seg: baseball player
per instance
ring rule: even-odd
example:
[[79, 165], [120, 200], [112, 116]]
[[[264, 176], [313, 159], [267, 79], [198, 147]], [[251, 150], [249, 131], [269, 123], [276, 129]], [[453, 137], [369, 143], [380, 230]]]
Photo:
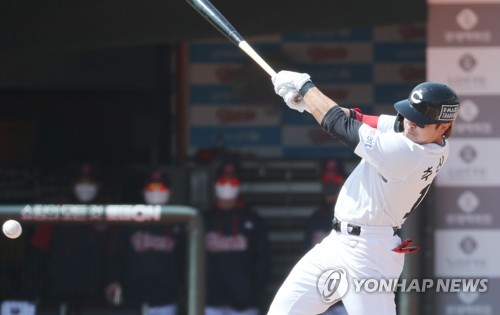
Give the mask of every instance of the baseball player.
[[372, 292], [354, 289], [349, 279], [398, 279], [402, 271], [405, 253], [414, 249], [406, 246], [395, 233], [410, 214], [420, 203], [428, 191], [433, 180], [448, 159], [449, 145], [448, 140], [460, 106], [456, 93], [446, 85], [433, 82], [425, 82], [418, 85], [412, 90], [408, 98], [394, 104], [397, 115], [367, 116], [353, 110], [341, 107], [321, 92], [312, 82], [308, 74], [282, 71], [272, 78], [276, 93], [282, 97], [291, 109], [310, 112], [325, 131], [352, 149], [362, 159], [347, 179], [340, 191], [336, 205], [332, 231], [323, 241], [308, 252], [294, 267], [274, 298], [268, 314], [273, 315], [320, 314], [341, 298], [349, 314], [359, 315], [370, 314], [397, 314], [393, 292]]

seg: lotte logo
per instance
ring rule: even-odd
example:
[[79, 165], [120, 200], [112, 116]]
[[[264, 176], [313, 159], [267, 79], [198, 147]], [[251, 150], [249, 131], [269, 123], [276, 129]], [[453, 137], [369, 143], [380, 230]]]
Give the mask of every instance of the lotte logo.
[[470, 72], [476, 67], [477, 63], [476, 58], [471, 54], [467, 53], [463, 55], [458, 62], [461, 69], [465, 71], [466, 72]]

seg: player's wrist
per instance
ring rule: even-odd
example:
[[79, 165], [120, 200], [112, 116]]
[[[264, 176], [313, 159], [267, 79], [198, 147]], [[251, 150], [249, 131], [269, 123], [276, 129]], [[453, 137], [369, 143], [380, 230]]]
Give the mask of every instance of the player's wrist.
[[309, 80], [305, 82], [299, 90], [299, 93], [303, 98], [311, 88], [315, 87], [314, 83], [311, 81]]

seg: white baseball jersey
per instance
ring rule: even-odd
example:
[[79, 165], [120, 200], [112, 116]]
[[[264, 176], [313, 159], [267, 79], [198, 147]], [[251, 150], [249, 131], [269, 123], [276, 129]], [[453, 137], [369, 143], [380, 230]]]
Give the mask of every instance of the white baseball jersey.
[[355, 153], [363, 159], [349, 176], [339, 194], [335, 209], [335, 215], [341, 221], [363, 225], [387, 226], [400, 227], [412, 210], [418, 206], [428, 191], [433, 180], [447, 159], [449, 151], [448, 141], [444, 141], [442, 145], [432, 143], [422, 145], [415, 143], [402, 134], [394, 131], [395, 116], [381, 115], [376, 129], [364, 124], [359, 129], [359, 143], [355, 149]]

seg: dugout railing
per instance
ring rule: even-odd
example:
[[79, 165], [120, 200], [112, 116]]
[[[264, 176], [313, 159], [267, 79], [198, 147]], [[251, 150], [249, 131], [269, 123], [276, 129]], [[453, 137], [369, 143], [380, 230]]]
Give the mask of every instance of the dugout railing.
[[191, 207], [179, 205], [158, 206], [148, 205], [110, 205], [52, 204], [29, 204], [25, 205], [0, 205], [0, 222], [12, 219], [31, 224], [36, 223], [76, 224], [88, 223], [139, 224], [185, 224], [187, 236], [187, 260], [188, 264], [187, 281], [187, 315], [200, 315], [204, 313], [205, 270], [204, 272], [205, 262], [203, 223], [198, 210]]

